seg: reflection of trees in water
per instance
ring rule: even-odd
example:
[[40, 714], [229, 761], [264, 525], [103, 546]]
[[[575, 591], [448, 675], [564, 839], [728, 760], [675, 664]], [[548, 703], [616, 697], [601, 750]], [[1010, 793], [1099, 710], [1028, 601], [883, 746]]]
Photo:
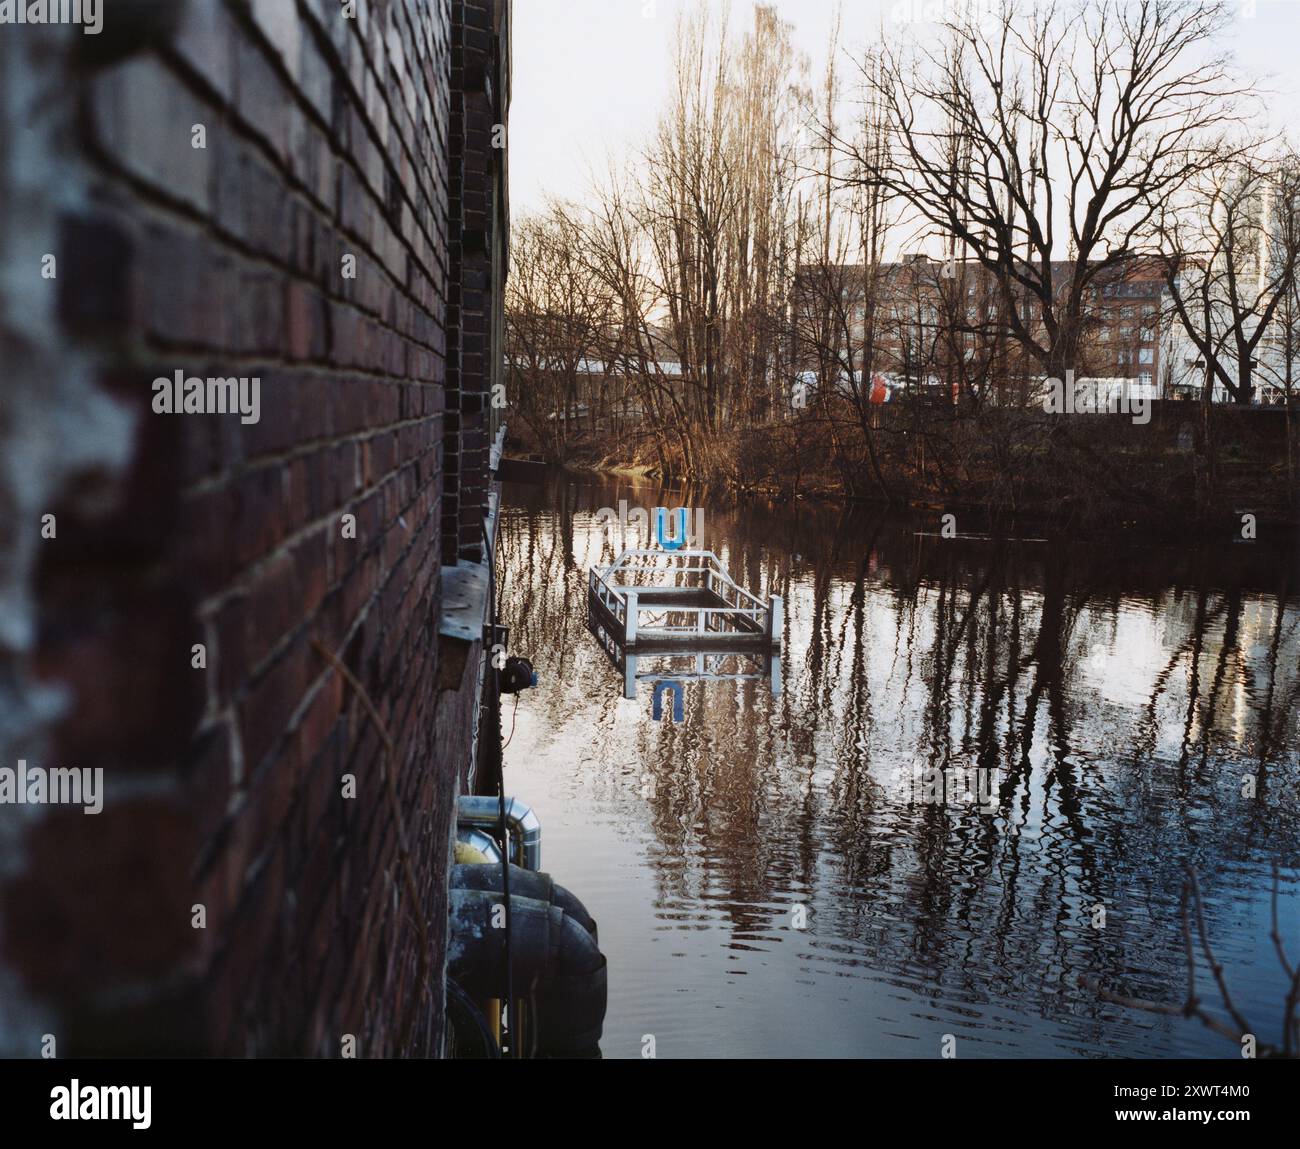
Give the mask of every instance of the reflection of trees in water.
[[[1185, 862], [1204, 874], [1210, 930], [1255, 890], [1236, 886], [1247, 863], [1267, 890], [1269, 860], [1296, 865], [1300, 619], [1282, 563], [1249, 555], [940, 539], [875, 514], [707, 507], [708, 540], [741, 584], [785, 596], [788, 610], [784, 692], [774, 700], [763, 683], [717, 684], [690, 689], [684, 723], [642, 723], [634, 733], [637, 756], [655, 783], [646, 802], [664, 913], [689, 924], [707, 910], [730, 919], [734, 944], [743, 945], [788, 924], [787, 903], [813, 907], [812, 932], [802, 943], [810, 965], [870, 965], [954, 997], [1022, 997], [1044, 1012], [1099, 1018], [1104, 1007], [1075, 988], [1080, 973], [1141, 997], [1169, 997], [1183, 974], [1177, 909]], [[546, 650], [562, 676], [596, 649], [585, 629], [585, 568], [615, 558], [616, 542], [588, 528], [597, 507], [686, 502], [648, 492], [558, 485], [508, 508], [501, 535], [501, 597], [517, 647]], [[890, 781], [893, 770], [923, 766], [999, 769], [995, 813], [909, 802]], [[1114, 698], [1106, 680], [1137, 673], [1129, 659], [1151, 655], [1121, 635], [1145, 625], [1161, 655], [1138, 693]], [[1219, 944], [1227, 961], [1251, 959], [1247, 939]], [[1107, 928], [1091, 929], [1090, 911], [1105, 904]], [[1254, 778], [1255, 796], [1242, 798], [1242, 776]], [[614, 705], [602, 703], [600, 721], [613, 723]]]

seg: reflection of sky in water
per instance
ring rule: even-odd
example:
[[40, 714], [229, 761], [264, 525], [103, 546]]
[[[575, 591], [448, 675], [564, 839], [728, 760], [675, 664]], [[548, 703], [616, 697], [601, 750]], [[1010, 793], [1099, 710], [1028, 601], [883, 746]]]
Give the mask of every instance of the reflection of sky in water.
[[[618, 675], [586, 628], [585, 568], [603, 557], [592, 513], [622, 497], [653, 506], [653, 493], [511, 487], [502, 526], [502, 608], [515, 650], [534, 657], [542, 684], [522, 697], [506, 755], [508, 788], [535, 805], [543, 823], [543, 866], [582, 898], [598, 920], [611, 972], [605, 1055], [639, 1057], [642, 1034], [655, 1034], [658, 1056], [936, 1056], [941, 1034], [957, 1034], [959, 1056], [1236, 1056], [1236, 1048], [1199, 1025], [1104, 1003], [1077, 984], [1084, 974], [1128, 995], [1180, 1002], [1186, 983], [1178, 902], [1185, 860], [1199, 868], [1215, 954], [1226, 966], [1234, 999], [1265, 1041], [1277, 1039], [1285, 984], [1269, 940], [1270, 862], [1297, 865], [1297, 691], [1300, 687], [1300, 603], [1290, 596], [1277, 631], [1281, 562], [1262, 553], [1123, 552], [1111, 545], [1027, 545], [999, 553], [991, 544], [918, 540], [912, 528], [860, 518], [708, 509], [708, 542], [743, 586], [785, 595], [788, 617], [779, 697], [763, 682], [687, 682], [684, 724], [652, 720], [650, 681], [625, 700]], [[997, 813], [911, 803], [898, 773], [915, 765], [996, 766]], [[1283, 932], [1300, 958], [1293, 869], [1282, 885]], [[1258, 775], [1264, 749], [1266, 798], [1244, 801], [1240, 778]], [[1219, 1005], [1206, 969], [1197, 979], [1206, 1004]], [[1098, 901], [1107, 907], [1107, 928], [1094, 931], [1089, 918]], [[796, 906], [807, 907], [808, 930], [791, 928]]]

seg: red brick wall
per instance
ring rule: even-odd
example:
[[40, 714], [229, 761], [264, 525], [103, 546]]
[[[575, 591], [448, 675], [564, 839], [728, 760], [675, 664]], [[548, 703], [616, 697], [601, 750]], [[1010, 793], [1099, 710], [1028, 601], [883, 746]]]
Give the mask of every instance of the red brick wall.
[[481, 526], [487, 506], [492, 386], [501, 376], [494, 368], [493, 349], [501, 345], [494, 324], [502, 306], [501, 291], [504, 280], [505, 182], [504, 149], [494, 142], [494, 126], [504, 121], [501, 109], [508, 101], [508, 38], [499, 35], [506, 8], [493, 0], [455, 0], [451, 47], [452, 96], [449, 115], [450, 211], [464, 226], [451, 232], [449, 243], [446, 452], [449, 470], [458, 472], [458, 482], [449, 484], [443, 510], [443, 561], [449, 563], [462, 559], [479, 560], [483, 550]]
[[[29, 570], [36, 644], [0, 657], [33, 697], [44, 683], [67, 687], [65, 710], [3, 747], [45, 764], [104, 768], [108, 795], [103, 814], [29, 813], [0, 835], [0, 991], [21, 1021], [0, 1052], [37, 1056], [40, 1033], [55, 1033], [61, 1055], [161, 1051], [338, 1056], [346, 1034], [360, 1056], [432, 1053], [440, 1048], [447, 859], [461, 731], [436, 727], [442, 488], [486, 490], [485, 475], [443, 474], [444, 435], [459, 431], [463, 449], [478, 450], [476, 425], [443, 418], [449, 318], [462, 368], [480, 353], [447, 305], [487, 286], [488, 272], [453, 260], [449, 238], [478, 227], [450, 187], [453, 26], [464, 0], [358, 0], [355, 20], [334, 0], [191, 1], [172, 28], [117, 26], [109, 3], [99, 60], [72, 56], [81, 44], [53, 38], [9, 51], [63, 53], [73, 82], [45, 133], [61, 193], [33, 213], [60, 257], [45, 369], [76, 370], [135, 419], [116, 464], [97, 463], [55, 481], [21, 528], [37, 532], [35, 510], [57, 514], [57, 538], [38, 543]], [[261, 378], [261, 417], [154, 414], [150, 382], [175, 373]], [[314, 643], [318, 642], [359, 678], [391, 737], [395, 804], [382, 781], [387, 754], [359, 696]], [[190, 667], [194, 643], [206, 645], [207, 669]], [[483, 399], [457, 392], [462, 420]], [[411, 889], [398, 850], [402, 832], [409, 844]], [[206, 929], [191, 928], [192, 905], [206, 907]], [[204, 125], [207, 148], [192, 148], [193, 125]], [[356, 279], [342, 276], [343, 256], [356, 256]], [[343, 537], [343, 515], [355, 515], [355, 538]], [[356, 777], [356, 798], [342, 796], [347, 774]]]

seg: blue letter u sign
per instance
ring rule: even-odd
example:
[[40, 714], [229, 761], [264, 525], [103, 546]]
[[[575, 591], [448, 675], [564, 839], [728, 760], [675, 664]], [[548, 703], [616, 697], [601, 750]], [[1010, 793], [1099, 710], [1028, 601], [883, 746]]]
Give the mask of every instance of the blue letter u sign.
[[655, 520], [655, 532], [657, 540], [660, 546], [667, 550], [672, 551], [679, 549], [685, 544], [688, 530], [688, 512], [686, 507], [680, 507], [676, 509], [677, 526], [672, 539], [666, 537], [665, 522], [668, 515], [667, 509], [663, 507], [656, 507], [654, 512]]
[[655, 721], [661, 720], [663, 709], [663, 694], [670, 689], [673, 693], [673, 720], [677, 723], [684, 722], [684, 691], [681, 683], [673, 680], [661, 680], [654, 683], [652, 703], [652, 716]]

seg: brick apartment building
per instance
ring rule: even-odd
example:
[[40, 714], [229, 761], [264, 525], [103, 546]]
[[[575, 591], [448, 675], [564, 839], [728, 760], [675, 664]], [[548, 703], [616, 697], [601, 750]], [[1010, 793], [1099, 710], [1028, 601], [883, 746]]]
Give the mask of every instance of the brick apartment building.
[[[103, 811], [0, 804], [0, 1055], [38, 1057], [53, 1039], [58, 1054], [437, 1055], [443, 1047], [448, 881], [457, 791], [472, 787], [482, 700], [493, 508], [494, 384], [499, 381], [507, 221], [504, 132], [510, 96], [509, 0], [186, 0], [163, 5], [107, 0], [100, 34], [49, 24], [0, 28], [0, 703], [0, 764], [103, 770]], [[157, 412], [150, 384], [174, 376], [259, 380], [261, 415]]]
[[[829, 313], [829, 329], [841, 361], [852, 357], [855, 373], [862, 370], [862, 353], [870, 333], [873, 371], [901, 390], [944, 390], [953, 358], [985, 362], [989, 373], [1040, 377], [1041, 365], [1020, 352], [1011, 336], [1004, 303], [992, 273], [975, 263], [947, 263], [920, 254], [865, 269], [861, 264], [834, 268], [828, 280], [824, 272], [803, 273], [795, 309], [796, 328]], [[1136, 262], [1100, 272], [1087, 291], [1078, 377], [1126, 381], [1152, 395], [1159, 395], [1170, 341], [1160, 271], [1150, 263]], [[810, 341], [796, 329], [795, 344], [805, 371], [811, 367], [809, 344], [822, 344], [828, 336], [819, 330]], [[1045, 333], [1035, 306], [1026, 303], [1021, 315], [1026, 327], [1041, 339]], [[1073, 267], [1063, 261], [1052, 264], [1053, 283], [1064, 293]]]
[[[864, 269], [861, 264], [801, 271], [794, 313], [794, 344], [805, 379], [813, 376], [817, 353], [846, 365], [851, 355], [855, 372], [860, 372], [871, 312], [872, 373], [888, 381], [894, 393], [946, 391], [954, 358], [959, 355], [992, 377], [1040, 380], [1042, 365], [1016, 348], [994, 276], [979, 264], [936, 260], [922, 254]], [[1206, 385], [1205, 362], [1179, 322], [1161, 268], [1152, 260], [1137, 258], [1099, 272], [1085, 295], [1084, 333], [1076, 378], [1105, 382], [1154, 399], [1199, 399]], [[1254, 365], [1256, 401], [1267, 405], [1284, 403], [1288, 382], [1300, 380], [1300, 337], [1276, 320], [1258, 347]], [[1035, 304], [1025, 303], [1022, 317], [1026, 327], [1044, 342], [1044, 329]], [[1068, 288], [1073, 265], [1060, 260], [1052, 265], [1053, 282], [1061, 293]], [[1218, 381], [1213, 386], [1214, 402], [1226, 402], [1230, 395]], [[1220, 330], [1227, 330], [1229, 316], [1214, 319]], [[1231, 340], [1224, 339], [1225, 358], [1230, 359]]]

